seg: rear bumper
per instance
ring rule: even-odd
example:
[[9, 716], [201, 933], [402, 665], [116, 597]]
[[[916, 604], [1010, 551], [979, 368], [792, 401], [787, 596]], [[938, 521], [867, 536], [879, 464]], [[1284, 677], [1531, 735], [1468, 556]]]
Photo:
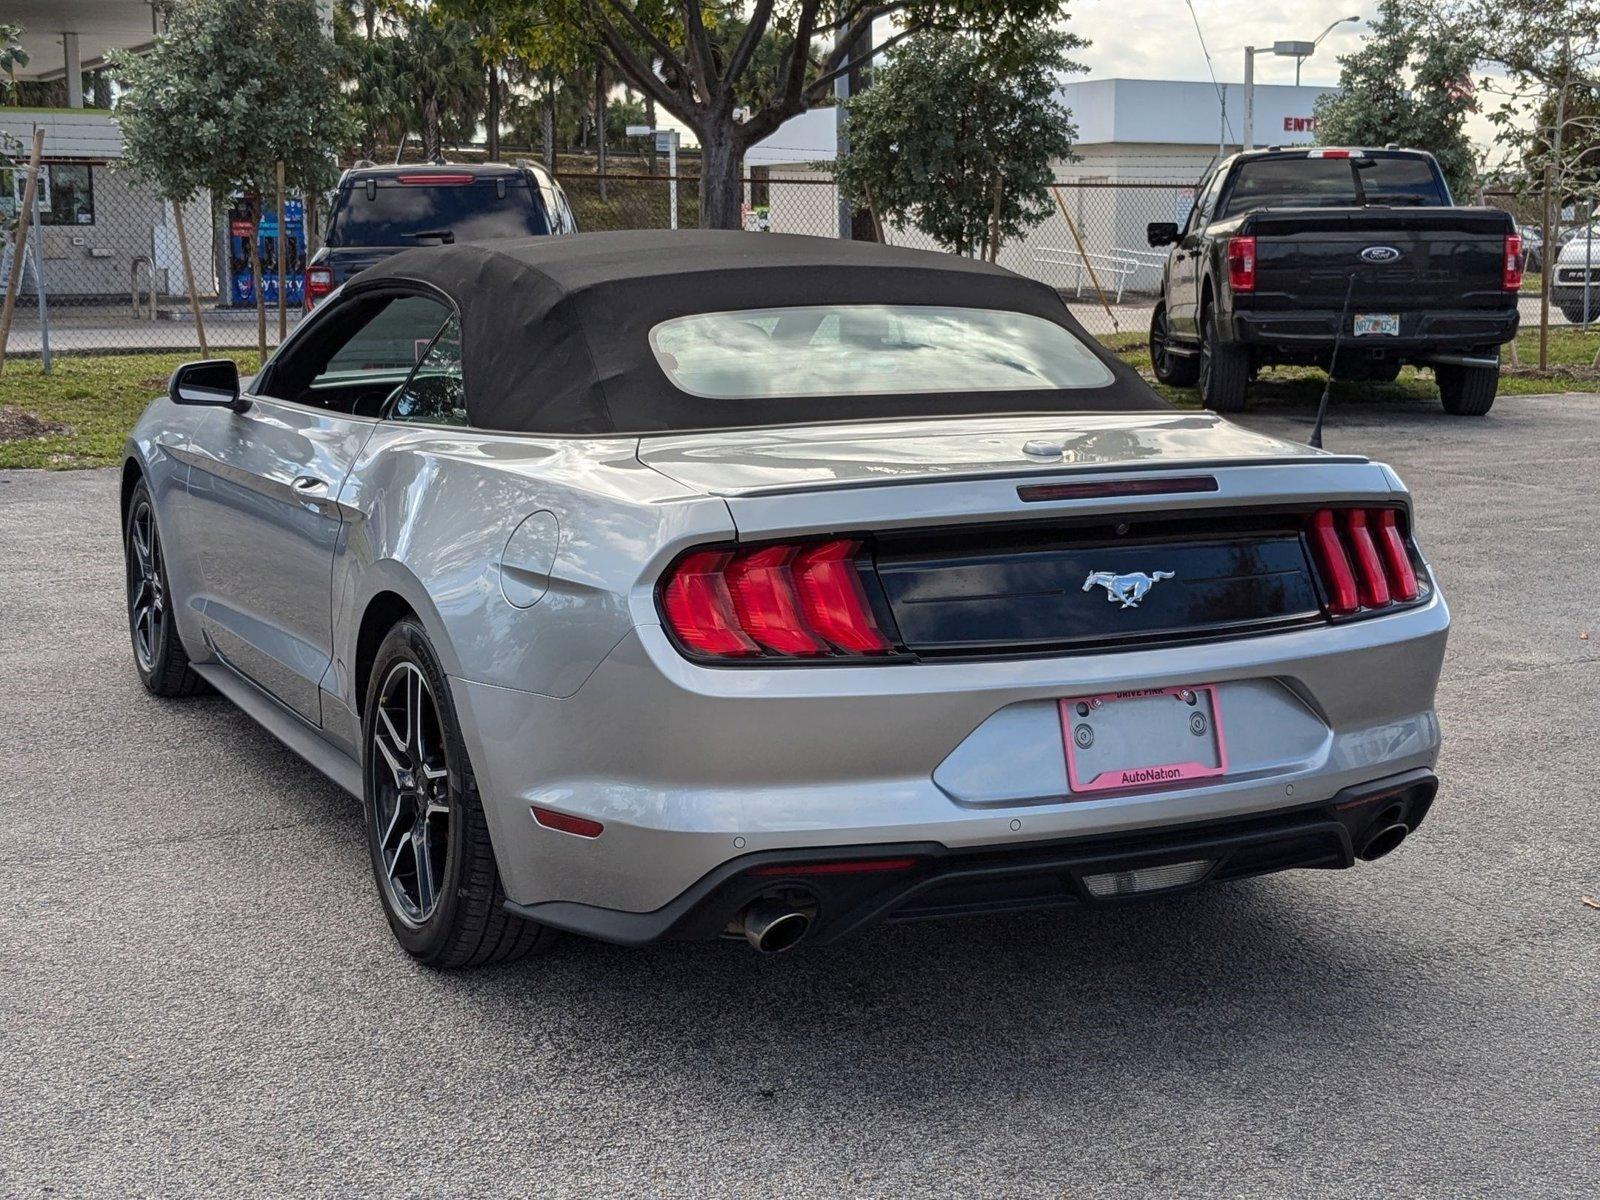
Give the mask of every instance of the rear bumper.
[[[1440, 744], [1433, 699], [1448, 631], [1449, 612], [1437, 591], [1426, 606], [1369, 619], [1228, 641], [1071, 656], [893, 666], [715, 669], [686, 662], [657, 626], [636, 627], [572, 696], [561, 699], [456, 679], [451, 684], [508, 897], [522, 906], [567, 905], [649, 914], [672, 904], [698, 882], [749, 855], [919, 844], [953, 854], [1011, 851], [1259, 817], [1411, 770], [1433, 768]], [[1215, 685], [1228, 717], [1228, 777], [1135, 791], [1072, 795], [1066, 777], [1057, 699], [1204, 683]], [[587, 839], [538, 825], [533, 805], [601, 822], [603, 835]]]
[[[1433, 351], [1461, 351], [1477, 347], [1503, 344], [1515, 338], [1520, 317], [1514, 304], [1503, 310], [1467, 309], [1400, 313], [1400, 336], [1353, 338], [1347, 325], [1341, 344], [1341, 356], [1347, 351], [1398, 357], [1422, 357]], [[1235, 342], [1290, 352], [1330, 352], [1340, 323], [1340, 309], [1275, 312], [1236, 311], [1231, 321]], [[1378, 306], [1365, 306], [1357, 299], [1352, 299], [1352, 312], [1375, 311]]]
[[545, 924], [620, 944], [639, 945], [666, 939], [707, 940], [730, 935], [743, 912], [757, 900], [778, 897], [813, 914], [807, 941], [821, 944], [881, 921], [904, 921], [1108, 903], [1174, 893], [1202, 885], [1300, 868], [1342, 869], [1351, 867], [1370, 833], [1398, 822], [1414, 830], [1426, 816], [1438, 787], [1432, 771], [1419, 769], [1342, 791], [1330, 799], [1245, 819], [1206, 822], [1141, 833], [972, 850], [955, 850], [933, 843], [839, 847], [825, 855], [830, 867], [891, 864], [892, 870], [813, 872], [819, 854], [813, 849], [755, 853], [722, 864], [662, 908], [642, 914], [571, 903], [507, 904], [508, 910]]

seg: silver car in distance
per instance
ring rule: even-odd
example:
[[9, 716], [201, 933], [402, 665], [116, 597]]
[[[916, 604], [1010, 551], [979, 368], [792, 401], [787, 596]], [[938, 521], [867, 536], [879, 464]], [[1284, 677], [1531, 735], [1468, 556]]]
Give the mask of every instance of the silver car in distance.
[[509, 960], [568, 930], [621, 943], [739, 936], [766, 952], [832, 939], [874, 921], [1105, 903], [1290, 868], [1345, 868], [1392, 851], [1425, 816], [1437, 786], [1434, 696], [1450, 618], [1414, 540], [1410, 496], [1388, 466], [1251, 433], [1208, 413], [1173, 410], [1080, 329], [1054, 291], [981, 262], [886, 247], [764, 233], [627, 233], [408, 250], [358, 276], [319, 306], [249, 382], [226, 360], [182, 366], [128, 440], [122, 490], [129, 617], [137, 671], [159, 697], [214, 687], [361, 801], [378, 891], [395, 937], [419, 960], [444, 968]]

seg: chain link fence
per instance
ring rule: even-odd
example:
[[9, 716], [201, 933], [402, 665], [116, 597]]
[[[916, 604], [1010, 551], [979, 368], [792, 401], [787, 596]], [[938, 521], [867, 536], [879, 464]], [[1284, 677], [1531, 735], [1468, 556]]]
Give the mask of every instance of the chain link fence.
[[[279, 341], [278, 295], [284, 298], [283, 330], [292, 329], [302, 314], [306, 243], [303, 199], [286, 199], [282, 216], [269, 201], [258, 224], [242, 203], [223, 208], [204, 196], [179, 207], [159, 200], [125, 173], [102, 163], [50, 162], [41, 167], [37, 216], [23, 249], [6, 357], [50, 358], [55, 355], [199, 350], [202, 345], [183, 265], [186, 249], [207, 350], [243, 350], [258, 346], [255, 275], [249, 259], [250, 230], [257, 229], [267, 346]], [[9, 279], [16, 250], [12, 236], [0, 254], [0, 282]], [[19, 201], [13, 193], [4, 223], [14, 224]], [[282, 287], [278, 267], [279, 242], [284, 251]]]
[[[1061, 180], [1051, 190], [1051, 207], [1044, 221], [1024, 237], [1002, 246], [999, 264], [1059, 289], [1086, 328], [1099, 336], [1145, 332], [1166, 255], [1147, 246], [1144, 232], [1151, 221], [1185, 221], [1193, 201], [1193, 187], [1187, 184]], [[678, 227], [694, 227], [698, 221], [697, 179], [636, 174], [608, 176], [603, 182], [592, 173], [558, 175], [584, 230], [671, 228], [672, 192], [677, 191]], [[835, 238], [852, 227], [852, 216], [842, 205], [839, 189], [829, 175], [802, 168], [773, 168], [755, 173], [745, 181], [744, 226], [748, 230]], [[888, 243], [932, 250], [940, 249], [932, 239], [911, 227], [901, 231], [890, 227], [882, 231]]]
[[[245, 205], [197, 200], [183, 207], [181, 240], [177, 214], [107, 163], [51, 162], [42, 171], [39, 226], [26, 249], [7, 354], [21, 358], [57, 354], [199, 351], [201, 344], [184, 279], [181, 246], [187, 242], [207, 349], [232, 352], [257, 346], [256, 286], [249, 253], [253, 217]], [[1001, 248], [999, 264], [1056, 288], [1088, 331], [1122, 345], [1143, 340], [1167, 255], [1146, 245], [1146, 225], [1159, 221], [1185, 222], [1195, 199], [1191, 183], [1072, 178], [1060, 180], [1050, 189], [1050, 209], [1041, 224]], [[696, 228], [699, 223], [698, 178], [648, 173], [643, 159], [618, 173], [562, 170], [557, 175], [583, 230]], [[828, 174], [800, 166], [757, 169], [745, 183], [744, 224], [750, 230], [829, 237], [849, 229], [871, 237], [874, 223], [842, 208], [839, 190]], [[257, 230], [266, 344], [269, 350], [303, 315], [303, 266], [317, 244], [319, 204], [289, 198], [280, 217], [269, 200]], [[1510, 210], [1527, 232], [1539, 206], [1513, 193], [1486, 193], [1481, 200]], [[882, 234], [892, 244], [939, 249], [925, 234], [889, 227]], [[1537, 326], [1541, 307], [1535, 286], [1523, 294], [1523, 327]], [[1597, 251], [1594, 274], [1597, 291], [1591, 311], [1600, 316], [1600, 256]], [[1559, 303], [1551, 305], [1552, 326], [1569, 323]], [[1580, 216], [1562, 223], [1562, 230], [1593, 227]], [[277, 271], [280, 243], [284, 252], [284, 278]], [[1530, 273], [1542, 265], [1530, 248]], [[9, 246], [0, 279], [9, 278]]]

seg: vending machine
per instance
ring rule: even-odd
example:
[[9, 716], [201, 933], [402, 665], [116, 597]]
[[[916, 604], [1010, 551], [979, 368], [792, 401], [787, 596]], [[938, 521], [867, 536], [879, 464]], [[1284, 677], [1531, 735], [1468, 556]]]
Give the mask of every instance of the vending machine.
[[[257, 233], [261, 273], [262, 300], [266, 306], [277, 306], [279, 283], [277, 272], [280, 230], [285, 242], [286, 305], [299, 308], [303, 303], [304, 272], [306, 253], [303, 200], [289, 198], [285, 201], [282, 221], [273, 207], [264, 207]], [[236, 199], [229, 209], [229, 243], [230, 305], [248, 308], [255, 303], [249, 248], [251, 230], [250, 203], [242, 197]]]

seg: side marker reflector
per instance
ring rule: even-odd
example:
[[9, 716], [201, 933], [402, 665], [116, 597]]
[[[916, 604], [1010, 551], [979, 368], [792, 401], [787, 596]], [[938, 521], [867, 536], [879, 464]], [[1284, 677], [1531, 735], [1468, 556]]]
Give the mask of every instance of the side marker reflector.
[[597, 838], [604, 831], [602, 823], [592, 820], [536, 806], [530, 806], [533, 817], [539, 825], [553, 830], [586, 838]]

